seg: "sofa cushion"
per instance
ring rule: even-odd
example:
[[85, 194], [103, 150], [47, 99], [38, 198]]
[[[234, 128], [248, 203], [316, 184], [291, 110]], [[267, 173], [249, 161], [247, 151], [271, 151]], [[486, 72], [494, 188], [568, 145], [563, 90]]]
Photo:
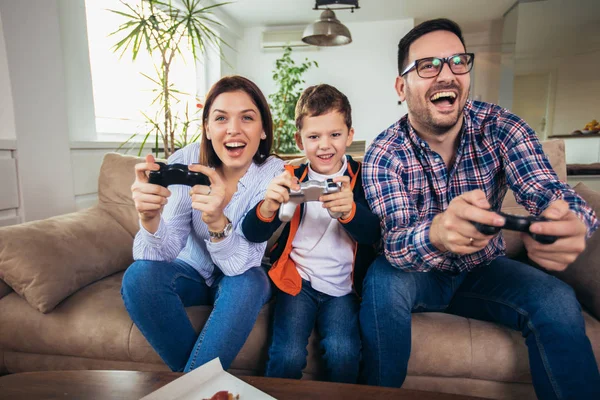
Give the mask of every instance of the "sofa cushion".
[[[580, 302], [595, 316], [600, 319], [600, 229], [598, 229], [586, 243], [586, 248], [572, 264], [566, 270], [555, 274], [561, 279], [573, 287]], [[598, 214], [600, 211], [600, 193], [593, 190], [582, 183], [578, 183], [574, 189]]]
[[115, 272], [125, 269], [132, 261], [132, 235], [127, 231], [106, 212], [97, 207], [93, 207], [78, 212], [8, 227], [0, 228], [0, 277], [30, 304], [43, 313], [51, 311], [57, 304], [80, 288]]
[[[41, 314], [28, 306], [15, 292], [0, 300], [0, 319], [4, 328], [0, 331], [0, 347], [13, 351], [35, 354], [52, 354], [62, 356], [118, 361], [135, 362], [141, 365], [154, 364], [165, 365], [131, 320], [125, 308], [120, 292], [123, 272], [119, 272], [83, 288], [61, 303], [49, 314]], [[261, 374], [266, 363], [269, 324], [271, 308], [269, 304], [261, 310], [255, 325], [242, 349], [230, 367], [246, 374]], [[199, 332], [213, 308], [209, 306], [196, 306], [187, 308], [188, 315], [194, 327]]]

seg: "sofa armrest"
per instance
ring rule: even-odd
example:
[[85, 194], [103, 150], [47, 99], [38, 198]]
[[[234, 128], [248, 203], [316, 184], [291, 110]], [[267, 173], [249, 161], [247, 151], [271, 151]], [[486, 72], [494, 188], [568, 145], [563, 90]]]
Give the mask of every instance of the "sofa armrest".
[[132, 261], [133, 236], [107, 212], [96, 206], [86, 210], [32, 222], [0, 228], [0, 277], [17, 293], [24, 298], [34, 307], [44, 313], [51, 311], [55, 306], [68, 296], [83, 287], [106, 276], [125, 269]]
[[[554, 274], [574, 288], [580, 302], [598, 319], [600, 319], [600, 230], [599, 228], [586, 243], [586, 248], [575, 261], [564, 271]], [[582, 183], [580, 183], [573, 188], [595, 211], [597, 215], [600, 214], [600, 193], [592, 190]]]

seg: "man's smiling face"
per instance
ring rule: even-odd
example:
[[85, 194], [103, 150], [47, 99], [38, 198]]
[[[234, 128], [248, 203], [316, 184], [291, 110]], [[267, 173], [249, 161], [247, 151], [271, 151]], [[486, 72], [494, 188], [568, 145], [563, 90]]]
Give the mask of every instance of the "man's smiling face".
[[[470, 74], [456, 75], [451, 71], [449, 65], [443, 63], [441, 73], [435, 78], [421, 78], [414, 69], [396, 80], [396, 88], [401, 100], [407, 103], [409, 119], [415, 130], [441, 135], [462, 122], [460, 118], [468, 97], [470, 86]], [[465, 49], [459, 38], [450, 31], [435, 31], [424, 35], [413, 42], [410, 46], [406, 66], [416, 60], [429, 57], [435, 57], [444, 58], [455, 54], [464, 53]]]

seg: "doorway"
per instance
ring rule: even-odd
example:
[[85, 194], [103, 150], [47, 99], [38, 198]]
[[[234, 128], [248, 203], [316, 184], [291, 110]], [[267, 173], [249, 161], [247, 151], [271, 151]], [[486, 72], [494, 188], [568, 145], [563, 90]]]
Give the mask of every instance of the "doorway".
[[512, 112], [523, 119], [531, 126], [541, 140], [545, 139], [552, 135], [553, 94], [552, 73], [543, 73], [541, 74], [531, 74], [515, 75], [513, 82], [513, 101]]

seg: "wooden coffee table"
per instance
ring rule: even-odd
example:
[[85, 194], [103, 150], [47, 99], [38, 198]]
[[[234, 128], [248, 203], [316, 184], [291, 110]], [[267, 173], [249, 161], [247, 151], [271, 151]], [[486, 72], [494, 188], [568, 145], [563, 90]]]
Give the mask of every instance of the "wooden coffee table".
[[[0, 378], [0, 399], [23, 400], [52, 399], [105, 400], [137, 400], [181, 376], [181, 373], [165, 372], [105, 371], [47, 371], [45, 372], [30, 372], [7, 375]], [[259, 377], [238, 377], [248, 383], [280, 400], [312, 399], [319, 398], [335, 400], [369, 399], [432, 400], [472, 400], [478, 398], [465, 396], [404, 389], [397, 389], [303, 380], [295, 380]]]

